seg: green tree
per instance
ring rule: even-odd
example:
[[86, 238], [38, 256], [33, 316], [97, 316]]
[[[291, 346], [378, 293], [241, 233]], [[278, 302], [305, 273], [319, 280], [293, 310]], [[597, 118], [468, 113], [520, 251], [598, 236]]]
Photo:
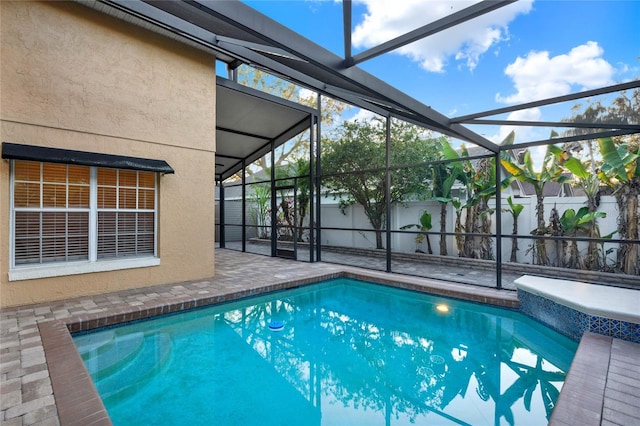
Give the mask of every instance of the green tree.
[[248, 198], [250, 209], [250, 213], [253, 220], [257, 227], [257, 234], [259, 238], [269, 238], [269, 229], [270, 217], [269, 213], [271, 196], [271, 190], [268, 184], [260, 183], [249, 186], [250, 192]]
[[[336, 140], [323, 140], [322, 168], [323, 184], [327, 191], [331, 191], [338, 196], [347, 197], [343, 200], [346, 205], [356, 203], [362, 206], [365, 214], [376, 234], [376, 248], [383, 249], [382, 231], [386, 225], [387, 202], [386, 191], [386, 132], [385, 121], [379, 117], [368, 121], [360, 121], [344, 122], [336, 131]], [[436, 156], [436, 145], [434, 141], [426, 137], [419, 127], [397, 120], [391, 120], [391, 163], [397, 165], [409, 165], [433, 160]], [[389, 190], [391, 203], [403, 202], [408, 194], [426, 192], [426, 173], [422, 167], [411, 167], [394, 175]]]
[[[612, 102], [609, 106], [603, 105], [601, 101], [588, 102], [586, 107], [582, 104], [578, 104], [573, 107], [574, 113], [571, 118], [565, 119], [562, 121], [588, 123], [594, 123], [597, 129], [597, 124], [603, 123], [628, 124], [640, 124], [640, 88], [633, 90], [630, 95], [625, 91], [621, 92]], [[632, 135], [617, 136], [612, 138], [616, 145], [625, 143], [632, 152], [640, 148], [640, 133], [630, 134]], [[576, 135], [587, 134], [593, 131], [594, 128], [576, 128], [565, 131], [565, 135]], [[590, 147], [592, 141], [587, 141]]]
[[[468, 197], [463, 207], [466, 211], [464, 230], [468, 234], [482, 234], [481, 236], [471, 235], [465, 235], [463, 239], [463, 245], [460, 255], [465, 257], [491, 260], [493, 257], [491, 231], [491, 217], [495, 210], [489, 207], [489, 200], [496, 195], [496, 164], [494, 158], [485, 158], [473, 161], [468, 159], [469, 153], [463, 144], [461, 151], [462, 164], [465, 175], [464, 179], [458, 179], [466, 184]], [[507, 177], [500, 183], [503, 189], [510, 184], [512, 178]], [[457, 217], [460, 213], [455, 203]], [[453, 152], [448, 155], [453, 158]], [[503, 144], [508, 140], [508, 135]]]

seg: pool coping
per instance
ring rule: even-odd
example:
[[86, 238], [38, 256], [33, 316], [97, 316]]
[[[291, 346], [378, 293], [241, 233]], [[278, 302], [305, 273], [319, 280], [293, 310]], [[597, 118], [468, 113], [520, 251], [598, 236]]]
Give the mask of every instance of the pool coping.
[[640, 391], [640, 346], [635, 343], [608, 336], [585, 332], [582, 338], [549, 423], [550, 426], [570, 426], [578, 424], [586, 426], [640, 424], [640, 408], [638, 395]]
[[567, 426], [579, 424], [585, 426], [600, 425], [602, 421], [602, 414], [605, 397], [606, 379], [610, 365], [611, 347], [614, 338], [585, 332], [581, 340], [553, 411], [549, 424], [551, 426]]
[[191, 309], [209, 306], [267, 293], [299, 287], [331, 279], [344, 277], [426, 293], [436, 296], [447, 297], [512, 309], [520, 307], [516, 292], [486, 288], [470, 288], [466, 285], [408, 276], [390, 276], [386, 273], [374, 271], [361, 271], [354, 268], [346, 267], [342, 270], [291, 280], [284, 279], [271, 284], [214, 295], [208, 295], [201, 297], [179, 297], [168, 303], [158, 303], [153, 300], [146, 304], [113, 309], [109, 312], [85, 313], [61, 319], [42, 322], [38, 324], [49, 372], [59, 419], [61, 425], [84, 425], [107, 426], [113, 424], [73, 341], [71, 334], [111, 326]]
[[514, 281], [516, 289], [526, 291], [534, 295], [543, 297], [591, 316], [596, 316], [633, 323], [640, 323], [640, 313], [637, 308], [640, 297], [640, 292], [636, 289], [614, 287], [561, 279], [541, 277], [537, 276], [524, 275]]

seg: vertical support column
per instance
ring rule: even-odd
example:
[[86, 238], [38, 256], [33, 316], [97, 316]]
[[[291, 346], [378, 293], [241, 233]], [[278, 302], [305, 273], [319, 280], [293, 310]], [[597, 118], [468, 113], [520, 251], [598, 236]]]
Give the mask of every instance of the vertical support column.
[[495, 155], [495, 170], [496, 190], [496, 285], [497, 289], [502, 289], [502, 229], [501, 206], [501, 175], [500, 152], [499, 150]]
[[277, 252], [277, 205], [276, 201], [277, 193], [275, 189], [275, 157], [274, 153], [275, 147], [275, 143], [272, 139], [270, 143], [271, 166], [270, 175], [271, 197], [271, 256], [276, 258]]
[[220, 206], [219, 209], [219, 220], [220, 228], [219, 232], [220, 248], [225, 248], [226, 243], [225, 240], [226, 239], [225, 234], [225, 198], [224, 183], [221, 181], [219, 185]]
[[317, 246], [316, 259], [319, 263], [321, 260], [322, 239], [321, 236], [321, 184], [322, 172], [321, 163], [322, 141], [321, 137], [322, 109], [322, 97], [318, 92], [317, 99], [318, 110], [317, 129], [316, 158], [316, 181], [315, 183], [316, 187], [317, 205], [316, 232]]
[[246, 252], [246, 164], [244, 158], [241, 163], [242, 169], [242, 185], [241, 189], [242, 195], [241, 209], [242, 207], [241, 220], [242, 226], [241, 230], [242, 244], [242, 252]]
[[315, 193], [315, 189], [314, 184], [316, 175], [315, 170], [314, 152], [315, 144], [315, 125], [316, 115], [310, 116], [309, 155], [309, 199], [309, 261], [313, 264], [315, 255], [315, 214], [314, 210], [316, 204], [314, 199]]
[[297, 229], [299, 204], [298, 205], [297, 179], [294, 179], [293, 190], [293, 224], [292, 234], [293, 236], [293, 256], [294, 260], [298, 260], [298, 242], [299, 234]]
[[386, 271], [391, 273], [391, 233], [390, 229], [391, 219], [391, 192], [390, 188], [391, 184], [390, 166], [391, 148], [390, 146], [391, 142], [391, 117], [389, 114], [386, 118], [386, 148], [385, 171], [385, 191], [386, 213]]

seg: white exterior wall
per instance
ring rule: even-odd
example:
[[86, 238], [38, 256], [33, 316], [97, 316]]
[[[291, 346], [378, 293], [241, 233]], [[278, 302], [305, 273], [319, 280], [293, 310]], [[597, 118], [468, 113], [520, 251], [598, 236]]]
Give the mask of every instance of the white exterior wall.
[[[354, 205], [347, 207], [344, 215], [340, 210], [338, 201], [331, 198], [323, 198], [321, 208], [321, 224], [323, 228], [352, 228], [371, 229], [371, 225], [365, 215], [362, 206]], [[440, 232], [440, 203], [433, 201], [425, 202], [414, 202], [392, 206], [390, 230], [398, 230], [405, 225], [418, 223], [423, 211], [427, 210], [432, 216], [432, 232]], [[360, 248], [375, 248], [375, 232], [365, 233], [366, 239], [361, 233], [323, 229], [321, 236], [322, 244]], [[515, 203], [523, 205], [524, 209], [518, 218], [518, 234], [527, 235], [538, 226], [535, 214], [536, 197], [514, 199]], [[549, 224], [549, 218], [554, 205], [561, 216], [568, 208], [577, 211], [586, 205], [586, 197], [546, 197], [544, 201], [545, 211], [545, 222]], [[606, 213], [607, 217], [598, 220], [601, 235], [607, 235], [616, 229], [618, 213], [615, 198], [611, 196], [603, 196], [598, 211]], [[502, 256], [504, 262], [509, 260], [512, 243], [510, 237], [513, 227], [513, 219], [510, 213], [502, 212]], [[415, 234], [392, 234], [392, 251], [397, 252], [415, 252]], [[531, 253], [525, 255], [526, 250], [533, 240], [519, 239], [518, 263], [531, 263]], [[450, 203], [447, 209], [446, 226], [447, 232], [453, 232], [455, 224], [455, 210]], [[439, 254], [439, 235], [430, 235], [431, 244], [434, 254]], [[448, 255], [457, 256], [454, 237], [448, 237]], [[496, 231], [495, 212], [492, 216], [492, 233]], [[502, 209], [509, 207], [506, 198], [502, 198]], [[586, 249], [587, 242], [580, 242], [578, 247], [582, 250]], [[606, 244], [604, 248], [617, 247], [617, 244]], [[495, 209], [495, 200], [490, 200], [490, 206]], [[426, 252], [426, 241], [423, 248]], [[550, 247], [552, 254], [554, 248]]]

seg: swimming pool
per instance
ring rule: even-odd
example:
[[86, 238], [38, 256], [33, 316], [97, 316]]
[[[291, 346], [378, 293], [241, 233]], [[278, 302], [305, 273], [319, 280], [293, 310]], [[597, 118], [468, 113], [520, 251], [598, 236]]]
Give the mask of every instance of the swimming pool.
[[146, 424], [298, 425], [453, 424], [546, 424], [578, 344], [517, 312], [342, 278], [318, 284], [75, 336], [77, 346], [115, 425]]

